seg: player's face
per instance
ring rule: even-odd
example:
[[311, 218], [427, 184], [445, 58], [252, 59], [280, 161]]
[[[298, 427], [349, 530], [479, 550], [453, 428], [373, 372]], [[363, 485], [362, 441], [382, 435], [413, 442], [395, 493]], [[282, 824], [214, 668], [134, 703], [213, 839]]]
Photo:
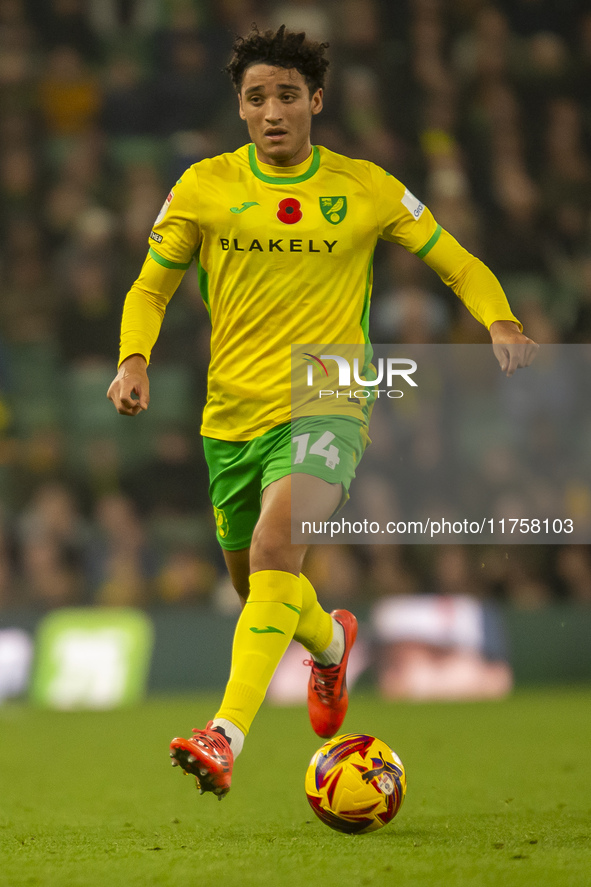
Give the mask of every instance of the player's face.
[[245, 71], [239, 98], [241, 118], [246, 121], [251, 139], [255, 145], [259, 160], [272, 165], [289, 166], [303, 162], [311, 152], [310, 131], [312, 116], [322, 111], [322, 90], [318, 89], [312, 96], [303, 75], [295, 69], [288, 69], [262, 64], [254, 64]]

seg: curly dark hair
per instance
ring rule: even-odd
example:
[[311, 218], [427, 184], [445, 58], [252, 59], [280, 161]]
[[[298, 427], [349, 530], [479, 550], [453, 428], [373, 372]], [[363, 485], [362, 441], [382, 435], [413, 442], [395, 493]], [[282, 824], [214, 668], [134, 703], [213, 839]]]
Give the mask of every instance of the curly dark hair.
[[247, 37], [237, 37], [233, 45], [233, 55], [225, 69], [230, 76], [237, 92], [240, 92], [244, 71], [253, 64], [260, 63], [288, 69], [293, 67], [300, 72], [308, 85], [311, 95], [318, 89], [324, 87], [325, 76], [329, 63], [328, 59], [324, 58], [324, 52], [328, 47], [328, 43], [318, 43], [307, 40], [304, 32], [298, 33], [287, 31], [285, 25], [281, 25], [276, 32], [269, 30], [261, 33], [255, 24]]

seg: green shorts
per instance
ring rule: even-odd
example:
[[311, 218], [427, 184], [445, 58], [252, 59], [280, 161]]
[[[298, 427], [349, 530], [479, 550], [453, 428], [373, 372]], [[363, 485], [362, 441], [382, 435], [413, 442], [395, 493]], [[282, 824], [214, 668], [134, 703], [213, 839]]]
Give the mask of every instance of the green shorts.
[[368, 442], [366, 429], [358, 419], [342, 417], [322, 416], [301, 418], [272, 428], [261, 436], [245, 442], [226, 441], [204, 437], [203, 442], [210, 480], [209, 493], [213, 505], [218, 540], [222, 548], [228, 550], [238, 550], [250, 547], [253, 531], [260, 515], [262, 491], [271, 483], [289, 474], [302, 473], [318, 477], [330, 483], [341, 483], [345, 501], [348, 495], [348, 488], [355, 475], [356, 467]]

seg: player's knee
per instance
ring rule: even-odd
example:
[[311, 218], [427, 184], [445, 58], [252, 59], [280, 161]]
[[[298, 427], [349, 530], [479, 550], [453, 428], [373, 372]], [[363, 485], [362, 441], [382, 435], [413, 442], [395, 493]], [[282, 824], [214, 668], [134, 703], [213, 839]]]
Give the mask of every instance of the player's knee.
[[290, 539], [285, 537], [282, 533], [272, 529], [265, 529], [254, 533], [251, 546], [250, 559], [251, 572], [257, 572], [261, 570], [280, 570], [292, 572], [296, 569], [294, 554]]

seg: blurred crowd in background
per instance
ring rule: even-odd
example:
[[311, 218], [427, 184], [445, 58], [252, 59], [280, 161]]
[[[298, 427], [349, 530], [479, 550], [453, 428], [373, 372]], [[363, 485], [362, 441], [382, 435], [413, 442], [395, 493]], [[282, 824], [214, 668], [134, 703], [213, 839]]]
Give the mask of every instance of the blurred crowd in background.
[[[122, 303], [145, 258], [150, 227], [170, 187], [188, 165], [210, 155], [236, 148], [248, 140], [225, 67], [234, 35], [285, 23], [329, 44], [331, 64], [324, 111], [314, 124], [313, 141], [345, 154], [375, 161], [399, 178], [430, 207], [438, 221], [496, 272], [528, 334], [542, 344], [591, 342], [591, 12], [585, 0], [29, 0], [0, 1], [0, 607], [213, 602], [223, 608], [233, 601], [214, 533], [198, 429], [205, 392], [209, 329], [195, 271], [190, 270], [170, 305], [153, 357], [151, 410], [133, 420], [117, 416], [105, 393], [115, 371]], [[591, 604], [591, 559], [586, 546], [433, 546], [313, 547], [307, 568], [323, 599], [344, 605], [357, 597], [427, 592], [466, 594], [534, 608], [559, 599]], [[399, 246], [381, 244], [376, 254], [371, 337], [375, 342], [438, 343], [487, 342], [487, 334], [429, 269]]]

